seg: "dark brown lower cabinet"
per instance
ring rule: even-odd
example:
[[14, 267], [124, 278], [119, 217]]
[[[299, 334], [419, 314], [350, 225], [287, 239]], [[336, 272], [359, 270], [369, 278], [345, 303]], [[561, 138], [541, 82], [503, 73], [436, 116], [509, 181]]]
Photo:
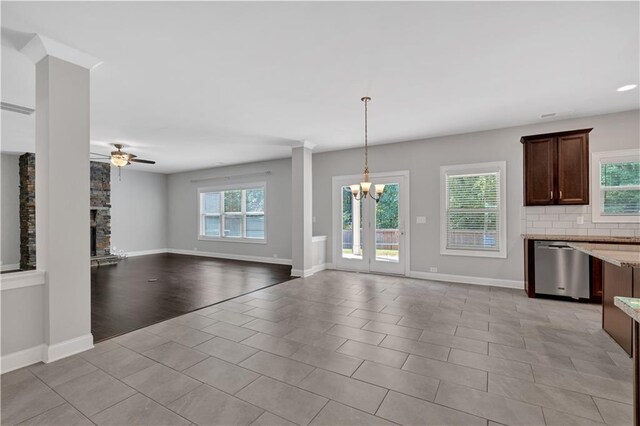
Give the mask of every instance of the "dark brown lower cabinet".
[[602, 301], [602, 297], [603, 289], [602, 284], [603, 276], [603, 261], [594, 257], [590, 257], [591, 271], [591, 300], [594, 302], [598, 301]]
[[607, 262], [603, 262], [603, 329], [630, 355], [632, 354], [633, 328], [633, 320], [619, 308], [614, 305], [614, 296], [631, 297], [640, 297], [640, 268], [625, 268], [617, 266]]

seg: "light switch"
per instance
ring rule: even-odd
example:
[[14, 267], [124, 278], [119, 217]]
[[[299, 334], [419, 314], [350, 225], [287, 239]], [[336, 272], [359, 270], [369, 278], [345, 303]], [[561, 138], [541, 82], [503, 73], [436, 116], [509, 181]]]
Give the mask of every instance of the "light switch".
[[578, 216], [577, 217], [577, 224], [581, 224], [580, 225], [584, 224], [584, 216], [580, 215]]
[[425, 224], [426, 222], [426, 217], [422, 216], [417, 216], [416, 219], [416, 223], [419, 224]]

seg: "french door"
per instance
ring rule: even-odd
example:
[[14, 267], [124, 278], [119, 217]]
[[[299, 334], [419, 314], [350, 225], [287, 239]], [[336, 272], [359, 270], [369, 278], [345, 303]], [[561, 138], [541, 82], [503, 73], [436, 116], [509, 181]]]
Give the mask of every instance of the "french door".
[[371, 180], [374, 184], [385, 184], [385, 189], [378, 203], [368, 197], [357, 201], [351, 194], [350, 185], [358, 182], [362, 179], [362, 175], [338, 177], [333, 177], [333, 198], [334, 258], [337, 269], [403, 275], [407, 274], [409, 214], [408, 210], [408, 172], [394, 172], [390, 173], [370, 174]]

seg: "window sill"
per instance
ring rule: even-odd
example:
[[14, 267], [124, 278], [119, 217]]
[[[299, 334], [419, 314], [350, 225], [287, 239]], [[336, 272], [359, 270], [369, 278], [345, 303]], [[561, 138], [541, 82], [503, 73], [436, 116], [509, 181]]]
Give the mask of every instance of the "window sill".
[[243, 243], [252, 244], [267, 244], [267, 239], [257, 239], [239, 238], [225, 237], [227, 238], [214, 237], [198, 236], [198, 240], [202, 241], [219, 242]]
[[621, 223], [640, 224], [640, 216], [613, 216], [615, 215], [600, 216], [592, 215], [592, 223]]
[[499, 258], [507, 258], [506, 252], [500, 251], [497, 252], [493, 251], [487, 251], [465, 250], [442, 249], [440, 253], [442, 255], [460, 256], [471, 257]]

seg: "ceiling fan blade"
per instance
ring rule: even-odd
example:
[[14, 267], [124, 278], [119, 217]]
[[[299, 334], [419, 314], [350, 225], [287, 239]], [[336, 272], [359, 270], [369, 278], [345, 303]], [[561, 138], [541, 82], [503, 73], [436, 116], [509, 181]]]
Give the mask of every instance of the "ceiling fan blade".
[[109, 155], [99, 153], [91, 152], [90, 151], [90, 155], [101, 156], [101, 157], [105, 157], [109, 158], [111, 156]]
[[156, 162], [151, 160], [146, 160], [134, 158], [131, 158], [129, 161], [133, 163], [153, 164], [157, 163]]

